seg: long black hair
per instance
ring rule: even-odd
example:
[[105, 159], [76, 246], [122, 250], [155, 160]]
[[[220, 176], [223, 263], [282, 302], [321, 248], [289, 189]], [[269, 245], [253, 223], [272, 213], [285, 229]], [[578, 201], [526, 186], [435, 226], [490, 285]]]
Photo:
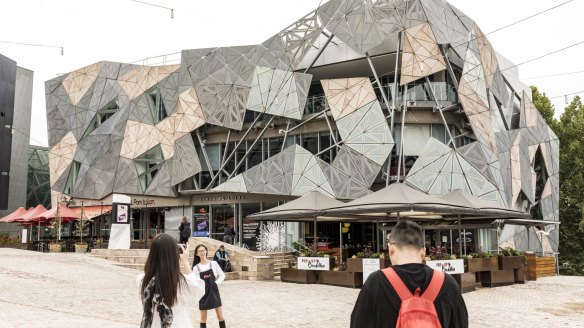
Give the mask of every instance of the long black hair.
[[207, 247], [202, 244], [200, 244], [195, 247], [195, 250], [193, 262], [193, 267], [197, 265], [197, 264], [201, 262], [201, 260], [197, 254], [199, 248], [202, 247], [207, 251], [207, 255], [208, 255], [208, 251]]
[[165, 233], [161, 233], [154, 237], [151, 246], [144, 268], [144, 276], [141, 287], [141, 295], [143, 299], [144, 291], [151, 279], [156, 276], [155, 292], [163, 297], [166, 305], [171, 306], [177, 303], [177, 297], [178, 291], [183, 285], [187, 287], [186, 280], [180, 271], [180, 260], [179, 249], [175, 239], [171, 236]]

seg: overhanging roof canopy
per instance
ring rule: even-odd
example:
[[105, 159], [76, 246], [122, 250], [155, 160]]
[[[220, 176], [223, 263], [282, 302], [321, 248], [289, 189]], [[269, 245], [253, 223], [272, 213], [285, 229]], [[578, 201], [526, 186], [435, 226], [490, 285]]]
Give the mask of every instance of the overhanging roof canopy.
[[272, 220], [307, 221], [312, 221], [324, 213], [324, 211], [330, 208], [343, 205], [344, 203], [318, 191], [311, 191], [299, 198], [271, 209], [257, 213], [249, 215], [245, 218], [253, 220]]
[[104, 214], [108, 214], [112, 210], [112, 206], [110, 205], [96, 205], [92, 206], [88, 206], [72, 208], [71, 209], [81, 217], [81, 213], [83, 213], [83, 219], [85, 220], [92, 219], [96, 217]]
[[352, 201], [330, 209], [326, 211], [326, 216], [361, 215], [365, 215], [382, 216], [398, 212], [402, 213], [412, 211], [425, 213], [426, 215], [443, 213], [452, 214], [474, 214], [476, 211], [471, 207], [450, 202], [449, 200], [434, 196], [429, 195], [400, 183], [394, 183], [373, 193]]
[[482, 199], [464, 191], [460, 190], [455, 190], [439, 198], [444, 199], [453, 204], [460, 206], [471, 208], [476, 211], [476, 215], [483, 216], [504, 217], [511, 218], [532, 219], [530, 213], [525, 213], [509, 209], [510, 208], [503, 207], [496, 203]]

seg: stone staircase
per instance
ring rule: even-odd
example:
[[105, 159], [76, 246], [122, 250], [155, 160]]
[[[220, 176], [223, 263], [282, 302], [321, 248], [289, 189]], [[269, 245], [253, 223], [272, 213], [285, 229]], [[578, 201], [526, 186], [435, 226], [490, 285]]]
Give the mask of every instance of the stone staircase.
[[297, 261], [296, 257], [293, 252], [288, 253], [281, 252], [277, 253], [263, 253], [270, 256], [274, 259], [274, 276], [275, 278], [280, 277], [281, 273], [281, 269], [290, 267], [290, 264], [294, 265]]
[[[92, 249], [91, 254], [93, 256], [116, 262], [115, 265], [141, 271], [143, 270], [149, 251], [148, 249], [113, 250], [105, 249]], [[226, 272], [226, 280], [239, 280], [240, 276], [239, 272]], [[189, 263], [192, 263], [194, 254], [194, 250], [191, 250], [189, 258]], [[212, 259], [211, 255], [208, 259]]]
[[[199, 244], [204, 244], [208, 250], [208, 258], [212, 259], [215, 252], [220, 245], [224, 245], [230, 256], [230, 260], [233, 271], [226, 273], [226, 280], [272, 280], [275, 278], [279, 278], [282, 268], [288, 268], [290, 262], [296, 262], [296, 258], [293, 253], [275, 252], [269, 253], [252, 251], [209, 238], [191, 237], [189, 240], [189, 263], [192, 263], [195, 247]], [[149, 249], [110, 250], [108, 249], [93, 249], [91, 252], [92, 256], [114, 261], [116, 265], [140, 271], [142, 271], [148, 255]]]

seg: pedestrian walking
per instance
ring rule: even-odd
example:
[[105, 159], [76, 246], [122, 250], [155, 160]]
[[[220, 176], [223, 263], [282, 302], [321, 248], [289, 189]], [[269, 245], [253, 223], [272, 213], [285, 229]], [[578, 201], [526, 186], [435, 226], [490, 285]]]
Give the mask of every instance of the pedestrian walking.
[[187, 244], [188, 240], [191, 236], [191, 223], [189, 222], [188, 221], [186, 217], [183, 217], [182, 220], [181, 224], [179, 225], [179, 229], [180, 243], [183, 244]]
[[224, 242], [229, 244], [233, 244], [234, 239], [235, 235], [235, 231], [233, 227], [232, 228], [229, 224], [225, 224], [224, 229], [224, 235], [223, 240]]
[[457, 284], [453, 277], [440, 271], [434, 270], [424, 264], [422, 260], [425, 256], [425, 248], [422, 230], [416, 223], [409, 221], [402, 221], [393, 227], [387, 241], [392, 267], [378, 271], [369, 276], [362, 288], [351, 315], [350, 328], [395, 327], [443, 327], [464, 328], [468, 327], [468, 315], [465, 303]]

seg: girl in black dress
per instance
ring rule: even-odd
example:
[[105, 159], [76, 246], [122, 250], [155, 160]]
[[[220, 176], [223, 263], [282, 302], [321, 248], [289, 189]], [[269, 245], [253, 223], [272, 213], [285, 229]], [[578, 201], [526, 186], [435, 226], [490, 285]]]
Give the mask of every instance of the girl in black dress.
[[215, 309], [217, 317], [219, 321], [219, 327], [224, 328], [226, 327], [223, 314], [221, 299], [218, 286], [224, 281], [225, 275], [219, 265], [214, 261], [208, 261], [207, 256], [208, 250], [204, 245], [200, 244], [195, 247], [195, 254], [193, 262], [193, 273], [198, 274], [205, 284], [205, 293], [199, 302], [200, 316], [200, 328], [206, 328], [207, 314], [207, 310]]

